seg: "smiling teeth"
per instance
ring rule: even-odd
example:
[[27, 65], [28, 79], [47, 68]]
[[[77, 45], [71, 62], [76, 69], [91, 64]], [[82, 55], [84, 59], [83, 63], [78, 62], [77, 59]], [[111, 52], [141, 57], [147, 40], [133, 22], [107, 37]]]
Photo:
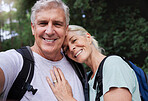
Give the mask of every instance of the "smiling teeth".
[[74, 56], [76, 57], [83, 51], [81, 50]]
[[55, 40], [50, 40], [44, 39], [49, 42], [53, 42]]

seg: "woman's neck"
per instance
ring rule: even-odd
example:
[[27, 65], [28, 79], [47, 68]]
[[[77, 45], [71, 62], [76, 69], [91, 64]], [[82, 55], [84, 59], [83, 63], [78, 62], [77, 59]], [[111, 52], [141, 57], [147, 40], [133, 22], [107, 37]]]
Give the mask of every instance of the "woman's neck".
[[92, 78], [93, 78], [97, 70], [98, 69], [101, 62], [106, 56], [102, 54], [94, 47], [92, 49], [92, 53], [91, 53], [89, 58], [88, 58], [86, 62], [85, 60], [85, 64], [89, 66], [91, 69], [93, 73]]

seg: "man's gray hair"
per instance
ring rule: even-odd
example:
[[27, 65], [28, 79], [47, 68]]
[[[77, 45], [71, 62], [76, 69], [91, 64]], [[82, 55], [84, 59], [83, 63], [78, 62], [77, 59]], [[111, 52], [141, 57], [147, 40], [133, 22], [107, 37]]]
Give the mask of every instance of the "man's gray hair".
[[35, 19], [36, 17], [36, 13], [40, 12], [40, 10], [48, 8], [48, 9], [57, 8], [58, 7], [63, 9], [65, 14], [66, 20], [66, 25], [69, 25], [70, 18], [68, 17], [70, 16], [69, 11], [69, 7], [61, 0], [41, 0], [37, 1], [34, 5], [31, 10], [31, 22], [34, 26]]

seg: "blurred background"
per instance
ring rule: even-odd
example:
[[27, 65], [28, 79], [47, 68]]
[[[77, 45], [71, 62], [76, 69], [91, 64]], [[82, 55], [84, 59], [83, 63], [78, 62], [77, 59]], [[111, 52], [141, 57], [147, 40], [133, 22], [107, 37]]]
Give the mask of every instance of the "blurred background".
[[[148, 75], [148, 5], [148, 0], [62, 0], [70, 7], [70, 24], [76, 24], [82, 26], [92, 35], [98, 40], [99, 45], [105, 49], [105, 55], [116, 54], [125, 57], [130, 60], [138, 66], [141, 67]], [[30, 16], [31, 8], [37, 0], [0, 0], [0, 51], [4, 51], [8, 49], [14, 48], [16, 49], [26, 45], [32, 46], [34, 42], [34, 38], [31, 31], [30, 22]]]

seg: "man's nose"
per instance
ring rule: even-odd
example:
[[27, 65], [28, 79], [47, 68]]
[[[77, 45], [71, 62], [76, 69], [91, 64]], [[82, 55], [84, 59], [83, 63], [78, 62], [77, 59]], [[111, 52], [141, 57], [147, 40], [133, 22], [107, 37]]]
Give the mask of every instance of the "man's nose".
[[53, 34], [54, 32], [54, 30], [53, 26], [54, 25], [48, 24], [46, 28], [46, 29], [45, 33], [49, 35]]

